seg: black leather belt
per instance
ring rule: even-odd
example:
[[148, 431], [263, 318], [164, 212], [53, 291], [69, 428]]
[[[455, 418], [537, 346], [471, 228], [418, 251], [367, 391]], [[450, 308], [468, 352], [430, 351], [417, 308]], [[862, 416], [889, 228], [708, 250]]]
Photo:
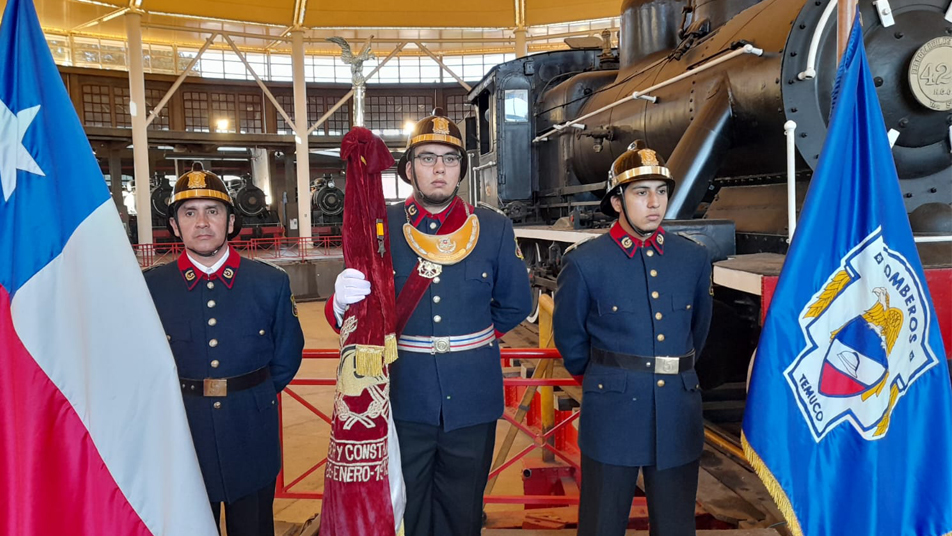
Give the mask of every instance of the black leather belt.
[[592, 347], [590, 356], [591, 362], [601, 365], [635, 371], [650, 372], [657, 374], [677, 374], [692, 369], [694, 365], [694, 350], [683, 356], [661, 356], [649, 357], [613, 352]]
[[270, 371], [268, 367], [264, 367], [243, 375], [227, 378], [213, 378], [197, 379], [179, 378], [183, 395], [213, 397], [224, 397], [231, 393], [248, 389], [258, 385], [270, 378]]

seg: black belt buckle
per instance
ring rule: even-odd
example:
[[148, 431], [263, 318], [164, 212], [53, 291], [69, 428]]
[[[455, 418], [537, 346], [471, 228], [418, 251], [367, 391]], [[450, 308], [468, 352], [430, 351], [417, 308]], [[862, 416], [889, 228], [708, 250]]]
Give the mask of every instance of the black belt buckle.
[[203, 381], [203, 396], [208, 397], [226, 397], [228, 392], [227, 385], [227, 379], [223, 379], [205, 378]]

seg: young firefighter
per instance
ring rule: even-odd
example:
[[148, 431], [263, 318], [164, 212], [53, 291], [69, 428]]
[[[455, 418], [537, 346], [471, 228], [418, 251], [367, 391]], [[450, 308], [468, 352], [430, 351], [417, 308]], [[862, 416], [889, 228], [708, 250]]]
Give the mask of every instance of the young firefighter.
[[565, 257], [555, 297], [554, 336], [567, 368], [573, 375], [584, 375], [579, 444], [582, 455], [582, 477], [579, 518], [579, 536], [622, 536], [625, 532], [639, 472], [643, 470], [652, 536], [694, 536], [694, 508], [703, 435], [699, 382], [693, 367], [707, 336], [712, 311], [710, 254], [701, 246], [676, 234], [666, 234], [661, 225], [674, 182], [661, 156], [637, 141], [613, 163], [601, 211], [618, 219], [609, 232], [584, 244]]

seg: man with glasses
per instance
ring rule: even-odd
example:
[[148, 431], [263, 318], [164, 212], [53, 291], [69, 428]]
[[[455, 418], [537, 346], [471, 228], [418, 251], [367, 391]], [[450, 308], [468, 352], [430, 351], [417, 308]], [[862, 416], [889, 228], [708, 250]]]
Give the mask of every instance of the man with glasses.
[[[496, 423], [504, 408], [501, 364], [497, 338], [523, 321], [531, 311], [529, 278], [509, 219], [491, 210], [472, 207], [456, 195], [469, 164], [458, 127], [438, 109], [415, 125], [397, 169], [401, 179], [413, 185], [413, 195], [404, 203], [388, 207], [388, 222], [395, 281], [399, 357], [390, 370], [392, 411], [398, 434], [407, 498], [404, 520], [407, 536], [477, 536], [481, 529], [483, 492], [486, 486], [495, 439]], [[347, 268], [337, 279], [333, 296], [325, 310], [330, 323], [338, 327], [347, 306], [362, 300], [372, 289], [361, 272]]]

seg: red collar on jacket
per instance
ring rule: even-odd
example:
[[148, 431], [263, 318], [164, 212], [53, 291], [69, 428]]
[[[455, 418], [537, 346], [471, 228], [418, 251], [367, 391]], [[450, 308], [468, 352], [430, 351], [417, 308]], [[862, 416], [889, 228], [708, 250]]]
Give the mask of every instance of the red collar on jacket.
[[177, 262], [179, 270], [186, 284], [188, 290], [192, 290], [197, 286], [198, 282], [204, 279], [209, 280], [220, 279], [228, 289], [232, 288], [242, 258], [230, 244], [229, 249], [228, 257], [223, 265], [215, 272], [211, 274], [207, 274], [192, 263], [185, 251], [182, 252]]
[[[433, 214], [428, 211], [411, 195], [405, 202], [405, 209], [408, 222], [414, 227], [428, 234], [447, 234], [457, 230], [465, 223], [467, 217], [473, 213], [473, 207], [463, 201], [460, 197], [456, 196], [444, 210], [437, 214]], [[424, 220], [428, 220], [432, 223], [436, 223], [435, 228], [430, 229], [428, 225], [424, 224]]]
[[611, 227], [610, 234], [613, 240], [629, 258], [633, 257], [639, 248], [644, 247], [651, 247], [660, 254], [663, 254], [664, 235], [665, 231], [660, 225], [653, 234], [644, 240], [635, 237], [627, 233], [622, 227], [618, 221]]

